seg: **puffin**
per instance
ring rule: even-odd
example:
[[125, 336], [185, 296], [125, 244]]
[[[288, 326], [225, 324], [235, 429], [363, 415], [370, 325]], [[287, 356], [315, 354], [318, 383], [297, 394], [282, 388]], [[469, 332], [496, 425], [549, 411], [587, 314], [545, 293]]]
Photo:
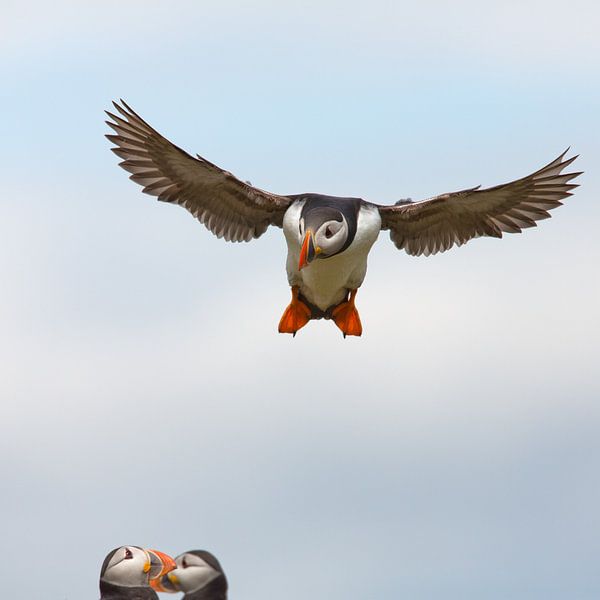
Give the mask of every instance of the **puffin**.
[[150, 582], [153, 589], [162, 592], [174, 593], [180, 591], [184, 592], [183, 600], [227, 600], [228, 583], [224, 572], [217, 558], [211, 553], [205, 550], [190, 550], [179, 555], [175, 559], [176, 568], [161, 578]]
[[158, 595], [150, 586], [153, 580], [161, 578], [176, 567], [174, 560], [168, 555], [156, 550], [149, 550], [136, 546], [122, 546], [112, 550], [105, 558], [101, 568], [99, 586], [102, 600], [158, 600]]
[[569, 148], [547, 165], [525, 177], [489, 188], [472, 187], [418, 201], [401, 200], [391, 205], [382, 205], [359, 198], [333, 196], [316, 193], [281, 195], [257, 188], [199, 155], [192, 156], [169, 141], [155, 130], [122, 100], [113, 103], [117, 114], [107, 111], [110, 120], [105, 121], [115, 133], [105, 135], [113, 144], [112, 151], [121, 159], [120, 166], [130, 173], [130, 179], [143, 187], [143, 191], [159, 200], [184, 207], [217, 237], [233, 242], [247, 242], [262, 235], [271, 226], [282, 228], [287, 245], [286, 272], [291, 291], [291, 301], [279, 321], [278, 332], [294, 335], [311, 320], [331, 319], [345, 336], [360, 336], [362, 332], [361, 320], [355, 303], [357, 292], [366, 275], [368, 253], [382, 230], [389, 231], [390, 238], [397, 248], [413, 256], [429, 256], [460, 246], [477, 237], [502, 238], [504, 233], [519, 233], [524, 229], [536, 226], [536, 222], [550, 217], [549, 211], [561, 205], [578, 185], [570, 182], [582, 172], [562, 173], [578, 156], [565, 158]]

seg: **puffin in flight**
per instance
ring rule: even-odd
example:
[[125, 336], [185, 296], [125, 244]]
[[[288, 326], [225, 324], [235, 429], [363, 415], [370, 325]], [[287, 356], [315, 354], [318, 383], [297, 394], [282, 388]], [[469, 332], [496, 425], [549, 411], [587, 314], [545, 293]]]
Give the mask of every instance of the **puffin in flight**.
[[204, 550], [192, 550], [181, 554], [175, 558], [176, 568], [162, 577], [151, 582], [151, 586], [157, 591], [173, 593], [181, 591], [185, 593], [182, 600], [227, 600], [228, 583], [222, 567], [214, 555]]
[[124, 546], [113, 549], [105, 558], [101, 569], [99, 587], [100, 585], [101, 600], [158, 600], [158, 595], [150, 586], [154, 580], [159, 580], [167, 573], [176, 567], [174, 560], [169, 556], [156, 550], [149, 550], [136, 546]]
[[358, 198], [336, 197], [313, 193], [279, 195], [256, 188], [198, 155], [193, 157], [163, 137], [121, 100], [121, 104], [113, 103], [119, 115], [106, 111], [111, 120], [106, 122], [117, 134], [105, 136], [116, 145], [111, 150], [124, 160], [119, 165], [131, 173], [130, 178], [143, 187], [143, 192], [185, 208], [219, 238], [235, 242], [249, 241], [262, 235], [270, 225], [282, 228], [288, 247], [286, 267], [292, 298], [279, 323], [279, 332], [294, 334], [312, 319], [332, 319], [344, 335], [361, 336], [362, 325], [355, 303], [356, 294], [366, 275], [368, 254], [381, 230], [388, 230], [393, 243], [411, 255], [432, 255], [462, 245], [474, 238], [484, 236], [501, 238], [504, 233], [517, 233], [550, 216], [548, 211], [560, 205], [577, 185], [569, 182], [582, 173], [562, 173], [577, 157], [565, 158], [567, 151], [538, 171], [512, 182], [484, 189], [479, 186], [440, 195], [421, 201], [402, 200], [393, 205], [381, 205]]

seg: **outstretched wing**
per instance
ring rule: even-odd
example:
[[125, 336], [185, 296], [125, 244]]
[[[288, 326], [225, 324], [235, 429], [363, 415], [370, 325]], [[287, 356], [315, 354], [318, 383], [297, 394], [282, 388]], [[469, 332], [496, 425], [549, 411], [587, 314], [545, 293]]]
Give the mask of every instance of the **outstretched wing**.
[[487, 236], [501, 238], [503, 232], [519, 233], [522, 229], [535, 226], [537, 221], [550, 217], [549, 210], [561, 205], [561, 200], [571, 195], [570, 191], [578, 186], [569, 182], [581, 172], [561, 174], [564, 168], [573, 162], [577, 156], [563, 160], [568, 149], [556, 159], [533, 174], [509, 183], [486, 189], [473, 188], [441, 195], [415, 203], [404, 201], [399, 205], [378, 207], [382, 220], [382, 229], [389, 230], [391, 239], [399, 249], [404, 249], [410, 255], [429, 255], [448, 250], [455, 245], [459, 246], [476, 237]]
[[130, 179], [143, 186], [143, 192], [156, 196], [162, 201], [178, 204], [188, 210], [214, 234], [229, 241], [248, 241], [263, 234], [270, 225], [282, 226], [283, 216], [292, 199], [261, 190], [239, 180], [230, 173], [201, 157], [194, 158], [170, 142], [156, 131], [121, 100], [121, 105], [113, 103], [120, 116], [107, 112], [112, 121], [105, 121], [117, 134], [105, 136], [116, 145], [111, 150], [124, 160], [119, 164], [131, 174]]

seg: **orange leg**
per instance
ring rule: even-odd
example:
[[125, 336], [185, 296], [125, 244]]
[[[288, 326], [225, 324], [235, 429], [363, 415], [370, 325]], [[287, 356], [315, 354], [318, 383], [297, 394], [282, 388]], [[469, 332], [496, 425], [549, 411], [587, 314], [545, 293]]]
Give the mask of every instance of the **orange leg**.
[[296, 332], [309, 322], [311, 315], [311, 310], [302, 301], [298, 299], [299, 290], [299, 286], [292, 286], [292, 298], [291, 302], [286, 309], [279, 323], [279, 327], [278, 329], [280, 333], [290, 333], [295, 336]]
[[344, 338], [348, 335], [357, 336], [361, 336], [362, 332], [362, 327], [359, 315], [355, 305], [355, 298], [357, 293], [357, 289], [351, 291], [349, 300], [341, 303], [333, 310], [332, 317], [338, 328], [342, 331]]

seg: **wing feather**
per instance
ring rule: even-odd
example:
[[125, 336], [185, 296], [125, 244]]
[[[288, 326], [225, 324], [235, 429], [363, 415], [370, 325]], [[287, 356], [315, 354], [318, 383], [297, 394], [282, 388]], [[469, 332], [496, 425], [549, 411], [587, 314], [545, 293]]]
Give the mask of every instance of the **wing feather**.
[[121, 104], [112, 103], [119, 115], [106, 111], [111, 120], [106, 122], [116, 133], [105, 135], [114, 145], [112, 151], [123, 160], [118, 164], [131, 174], [129, 178], [143, 187], [143, 192], [155, 196], [161, 201], [177, 204], [185, 208], [219, 238], [223, 237], [228, 241], [248, 241], [261, 235], [265, 232], [269, 225], [282, 226], [284, 212], [292, 202], [290, 198], [266, 192], [240, 181], [233, 175], [200, 156], [193, 157], [164, 138], [121, 100]]
[[485, 189], [477, 187], [440, 195], [420, 202], [405, 202], [391, 206], [378, 206], [382, 221], [382, 229], [390, 231], [390, 237], [396, 246], [412, 255], [428, 255], [446, 251], [455, 245], [460, 246], [474, 238], [484, 236], [501, 238], [504, 233], [520, 233], [523, 229], [536, 226], [536, 222], [550, 217], [549, 210], [561, 205], [578, 185], [569, 182], [581, 174], [581, 172], [562, 173], [578, 156], [563, 160], [568, 150], [541, 169], [525, 177], [512, 182]]

